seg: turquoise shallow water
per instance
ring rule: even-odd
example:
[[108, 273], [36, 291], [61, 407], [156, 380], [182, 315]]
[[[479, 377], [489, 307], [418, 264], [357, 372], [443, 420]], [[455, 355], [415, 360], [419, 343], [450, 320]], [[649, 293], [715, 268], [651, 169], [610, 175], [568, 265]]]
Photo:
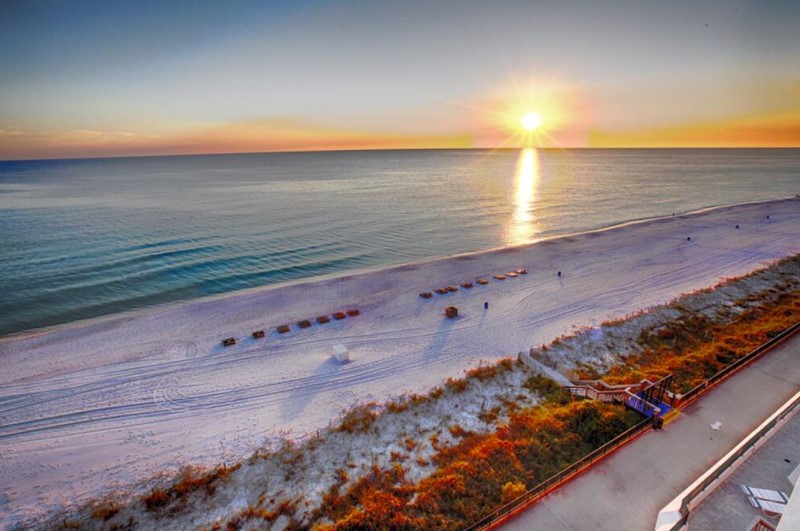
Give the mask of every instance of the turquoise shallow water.
[[0, 162], [0, 335], [300, 278], [491, 248], [715, 205], [793, 196], [800, 191], [800, 150], [472, 150], [293, 153], [110, 159]]

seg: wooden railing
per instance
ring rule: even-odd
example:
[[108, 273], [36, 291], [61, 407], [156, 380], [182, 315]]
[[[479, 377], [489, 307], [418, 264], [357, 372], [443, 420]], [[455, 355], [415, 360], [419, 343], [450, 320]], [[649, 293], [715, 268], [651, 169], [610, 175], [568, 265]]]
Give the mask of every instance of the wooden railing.
[[577, 397], [585, 398], [595, 400], [599, 400], [605, 402], [612, 402], [614, 401], [623, 402], [627, 399], [628, 389], [616, 390], [599, 390], [590, 386], [566, 386], [565, 388], [572, 394]]
[[627, 399], [628, 391], [631, 387], [638, 387], [640, 384], [632, 384], [610, 385], [601, 380], [574, 380], [571, 385], [564, 387], [574, 396], [607, 402], [612, 402], [614, 401], [623, 402]]
[[[635, 409], [644, 415], [653, 416], [658, 416], [662, 410], [659, 407], [648, 402], [636, 394], [633, 390], [638, 391], [650, 385], [656, 385], [656, 383], [646, 380], [633, 384], [618, 384], [614, 385], [608, 384], [601, 380], [574, 380], [572, 385], [564, 387], [574, 396], [605, 402], [611, 402], [628, 403], [633, 402], [639, 405]], [[647, 414], [652, 411], [652, 415]]]

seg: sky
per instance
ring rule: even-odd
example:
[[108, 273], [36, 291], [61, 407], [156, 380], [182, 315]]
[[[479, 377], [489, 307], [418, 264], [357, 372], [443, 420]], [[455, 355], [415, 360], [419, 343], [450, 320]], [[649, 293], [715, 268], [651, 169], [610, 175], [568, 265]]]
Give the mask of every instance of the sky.
[[[20, 159], [338, 149], [509, 147], [783, 147], [800, 145], [800, 2], [718, 0], [714, 1], [434, 1], [187, 1], [0, 0], [0, 160]], [[541, 127], [525, 133], [519, 119], [528, 112], [541, 116]]]

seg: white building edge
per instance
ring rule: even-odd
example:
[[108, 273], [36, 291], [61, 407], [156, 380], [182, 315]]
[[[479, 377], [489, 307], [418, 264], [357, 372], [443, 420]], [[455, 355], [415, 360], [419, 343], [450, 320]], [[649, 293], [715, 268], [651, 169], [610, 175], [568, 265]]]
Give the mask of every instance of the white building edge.
[[[659, 512], [655, 526], [655, 531], [690, 531], [690, 526], [685, 523], [679, 527], [681, 521], [709, 495], [719, 485], [729, 476], [774, 434], [800, 410], [800, 392], [798, 392], [707, 471], [670, 502]], [[777, 526], [775, 531], [797, 531], [800, 527], [800, 489], [793, 488], [786, 508]], [[797, 481], [800, 474], [800, 466], [798, 466], [787, 479], [797, 486]], [[705, 488], [698, 492], [699, 486], [708, 483]]]

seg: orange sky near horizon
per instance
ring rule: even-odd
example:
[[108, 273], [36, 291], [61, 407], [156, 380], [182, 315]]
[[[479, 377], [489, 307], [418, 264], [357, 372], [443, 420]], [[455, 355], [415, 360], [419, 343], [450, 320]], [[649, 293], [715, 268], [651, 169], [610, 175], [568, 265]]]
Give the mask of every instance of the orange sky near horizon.
[[[523, 4], [502, 0], [490, 5], [470, 0], [395, 4], [357, 0], [347, 4], [310, 0], [298, 3], [201, 2], [190, 6], [147, 0], [127, 5], [91, 0], [78, 4], [54, 4], [45, 9], [24, 2], [0, 5], [0, 72], [13, 74], [0, 77], [0, 160], [318, 150], [465, 148], [800, 147], [800, 9], [792, 2], [749, 3], [714, 0], [683, 4], [622, 1], [612, 6], [581, 0], [572, 4]], [[526, 134], [519, 120], [528, 112], [541, 116], [541, 126]]]
[[588, 141], [588, 146], [603, 148], [630, 148], [634, 147], [653, 148], [704, 148], [779, 148], [800, 147], [800, 111], [794, 111], [769, 115], [753, 116], [710, 123], [699, 123], [631, 131], [606, 131], [596, 130], [591, 132]]
[[[297, 120], [287, 118], [233, 123], [164, 134], [146, 134], [112, 131], [76, 130], [53, 133], [28, 134], [20, 131], [0, 130], [0, 160], [154, 155], [346, 150], [397, 149], [525, 148], [522, 129], [516, 132], [501, 128], [487, 121], [461, 133], [420, 135], [410, 134], [391, 134], [313, 126]], [[577, 123], [569, 124], [560, 130], [548, 129], [548, 124], [543, 120], [542, 131], [534, 133], [533, 147], [556, 148], [730, 148], [800, 147], [800, 111], [709, 122], [625, 130], [606, 130]]]
[[76, 158], [81, 157], [132, 156], [186, 154], [210, 154], [263, 152], [394, 149], [463, 148], [473, 147], [472, 135], [417, 135], [383, 134], [318, 127], [287, 118], [262, 120], [207, 126], [166, 134], [142, 134], [124, 131], [73, 130], [55, 133], [29, 134], [17, 131], [0, 131], [0, 159]]

